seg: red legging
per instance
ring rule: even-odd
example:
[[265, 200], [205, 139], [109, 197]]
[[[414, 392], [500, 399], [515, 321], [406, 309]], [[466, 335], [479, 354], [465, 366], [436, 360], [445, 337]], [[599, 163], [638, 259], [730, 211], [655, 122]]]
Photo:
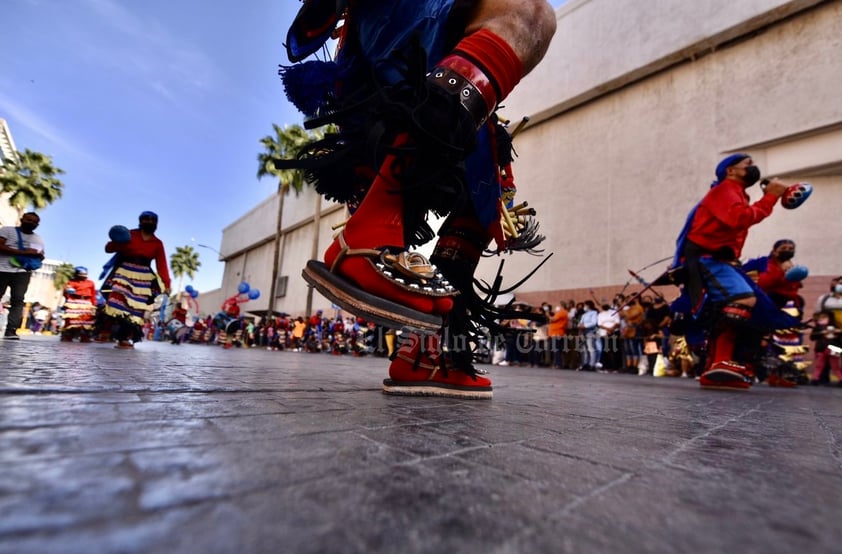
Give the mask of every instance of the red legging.
[[830, 370], [842, 383], [842, 368], [840, 368], [840, 357], [838, 356], [832, 355], [829, 349], [826, 349], [816, 353], [814, 364], [813, 380], [818, 381], [820, 378], [826, 363], [829, 364]]

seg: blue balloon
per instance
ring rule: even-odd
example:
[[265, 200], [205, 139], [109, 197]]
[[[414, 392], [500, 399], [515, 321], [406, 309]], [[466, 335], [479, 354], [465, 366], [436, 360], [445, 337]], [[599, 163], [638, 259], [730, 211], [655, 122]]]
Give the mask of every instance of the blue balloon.
[[187, 285], [185, 288], [185, 292], [192, 295], [193, 289], [192, 285]]
[[248, 296], [250, 300], [256, 300], [260, 295], [260, 291], [257, 289], [250, 289], [252, 290], [248, 291]]
[[131, 237], [129, 229], [127, 227], [120, 225], [116, 225], [111, 227], [108, 234], [110, 239], [115, 242], [122, 243], [129, 242]]
[[239, 284], [238, 289], [238, 293], [241, 294], [245, 294], [249, 292], [250, 288], [249, 284], [248, 283], [244, 281]]
[[809, 274], [808, 268], [804, 266], [800, 265], [795, 265], [788, 270], [785, 274], [785, 279], [790, 282], [801, 281], [806, 278]]
[[196, 298], [199, 294], [199, 291], [198, 291], [194, 289], [189, 292], [189, 293], [192, 298]]

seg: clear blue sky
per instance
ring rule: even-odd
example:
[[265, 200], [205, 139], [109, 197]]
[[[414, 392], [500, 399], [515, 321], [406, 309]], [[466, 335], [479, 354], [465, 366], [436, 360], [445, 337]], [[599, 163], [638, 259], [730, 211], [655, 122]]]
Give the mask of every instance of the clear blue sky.
[[283, 45], [287, 28], [301, 4], [292, 0], [4, 0], [0, 8], [5, 56], [0, 74], [0, 117], [7, 120], [18, 150], [30, 149], [52, 156], [55, 165], [65, 170], [63, 198], [41, 212], [42, 223], [38, 231], [45, 239], [47, 257], [86, 266], [94, 278], [108, 258], [103, 249], [109, 228], [116, 223], [135, 228], [140, 211], [151, 210], [159, 214], [158, 234], [171, 254], [177, 246], [193, 245], [203, 263], [192, 285], [201, 292], [220, 286], [223, 266], [213, 251], [196, 246], [203, 243], [218, 250], [223, 228], [274, 192], [277, 183], [270, 179], [256, 180], [259, 139], [272, 132], [272, 124], [300, 123], [301, 117], [285, 100], [276, 67], [286, 61]]

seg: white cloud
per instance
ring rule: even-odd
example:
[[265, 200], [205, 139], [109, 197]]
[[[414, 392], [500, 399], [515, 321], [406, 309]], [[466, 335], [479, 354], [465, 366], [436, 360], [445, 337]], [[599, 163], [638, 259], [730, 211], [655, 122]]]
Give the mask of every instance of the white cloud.
[[[220, 72], [211, 59], [198, 48], [184, 41], [182, 37], [170, 31], [151, 15], [133, 13], [114, 0], [83, 0], [96, 19], [98, 24], [89, 26], [88, 39], [74, 44], [84, 44], [84, 53], [97, 64], [127, 76], [130, 81], [155, 93], [170, 102], [175, 101], [179, 92], [198, 93], [211, 89]], [[141, 9], [142, 4], [130, 4]], [[105, 33], [98, 26], [105, 27]]]
[[[80, 136], [73, 135], [54, 126], [35, 110], [11, 98], [0, 91], [0, 116], [7, 120], [13, 136], [25, 128], [30, 134], [41, 139], [34, 144], [22, 144], [16, 140], [19, 151], [28, 148], [50, 155], [57, 166], [69, 171], [68, 163], [77, 167], [84, 167], [87, 175], [101, 175], [102, 177], [86, 179], [78, 183], [94, 190], [101, 191], [109, 190], [109, 182], [124, 175], [124, 169], [80, 146], [85, 142]], [[69, 175], [65, 180], [73, 179]]]
[[45, 120], [35, 111], [0, 92], [0, 114], [4, 114], [4, 118], [26, 128], [49, 143], [75, 155], [90, 159], [94, 158], [76, 146], [77, 141], [63, 135], [61, 131]]

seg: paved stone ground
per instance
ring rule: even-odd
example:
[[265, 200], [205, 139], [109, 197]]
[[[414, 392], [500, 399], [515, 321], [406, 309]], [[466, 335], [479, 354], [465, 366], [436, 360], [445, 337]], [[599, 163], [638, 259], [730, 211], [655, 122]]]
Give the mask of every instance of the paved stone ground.
[[386, 360], [143, 342], [135, 351], [118, 351], [107, 345], [62, 344], [53, 339], [32, 337], [0, 345], [0, 553], [202, 552], [438, 552], [516, 553], [525, 552], [839, 553], [842, 542], [842, 390], [825, 388], [774, 389], [762, 386], [747, 393], [701, 391], [693, 380], [579, 373], [539, 368], [494, 368], [495, 399], [484, 401], [390, 397], [380, 393]]

